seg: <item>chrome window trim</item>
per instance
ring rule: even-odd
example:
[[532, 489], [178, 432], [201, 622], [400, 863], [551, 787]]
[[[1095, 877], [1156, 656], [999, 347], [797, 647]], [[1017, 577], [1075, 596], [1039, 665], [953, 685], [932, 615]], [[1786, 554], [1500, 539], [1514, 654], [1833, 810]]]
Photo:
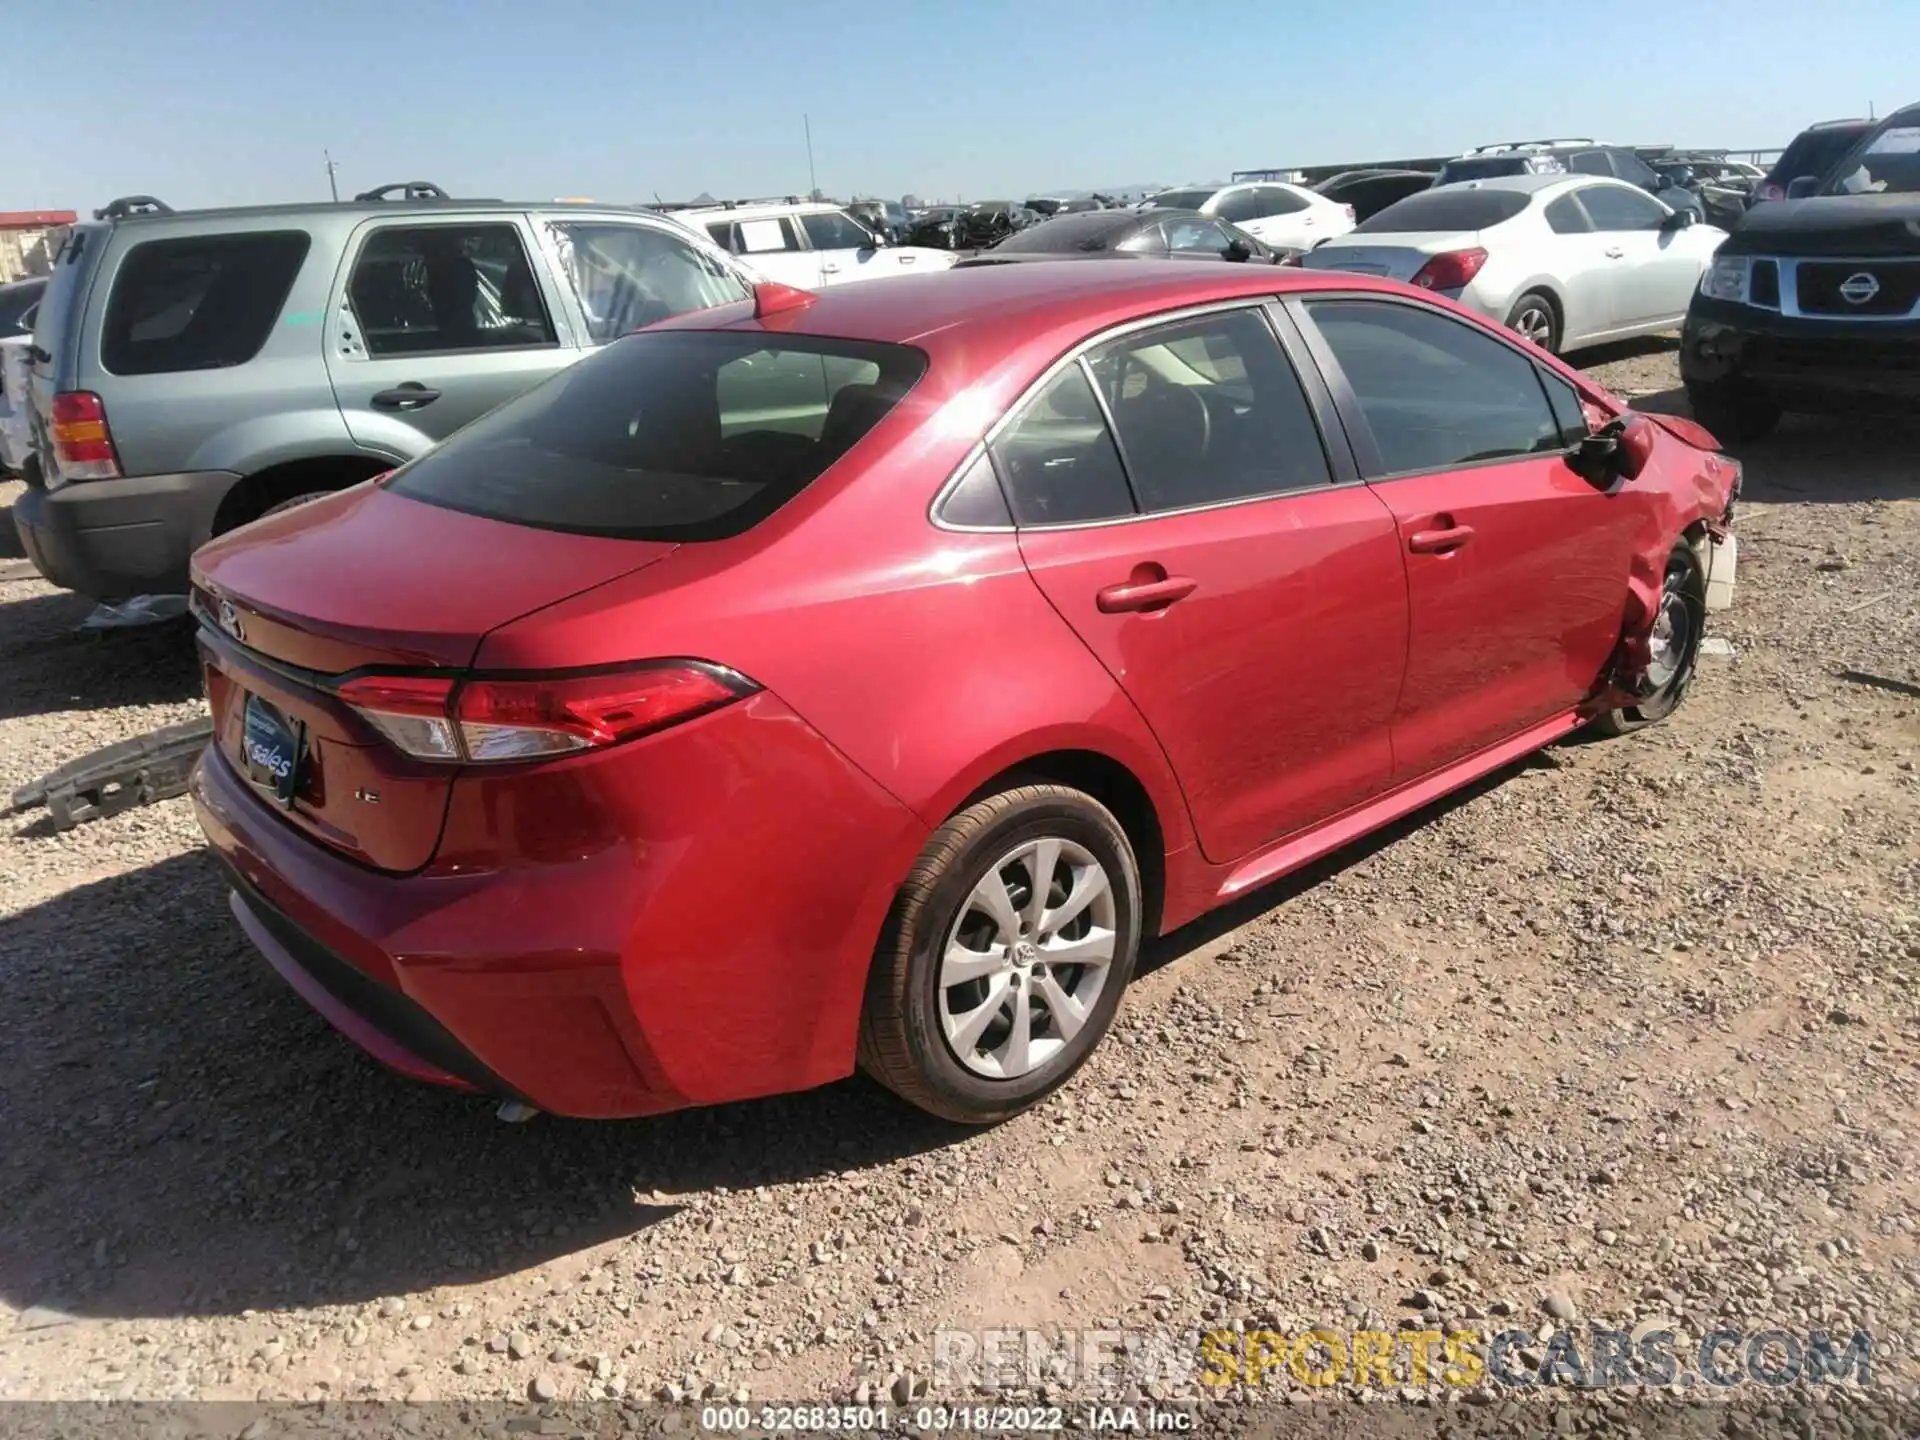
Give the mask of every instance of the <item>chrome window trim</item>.
[[[937, 529], [954, 533], [991, 534], [1037, 533], [1129, 524], [1265, 502], [1273, 499], [1365, 484], [1364, 480], [1342, 481], [1332, 476], [1333, 462], [1329, 455], [1329, 482], [1171, 509], [1161, 509], [1099, 519], [1038, 525], [978, 527], [947, 523], [940, 513], [947, 499], [975, 462], [1061, 372], [1082, 362], [1089, 351], [1127, 335], [1204, 316], [1246, 309], [1259, 314], [1290, 367], [1295, 362], [1264, 308], [1286, 297], [1279, 292], [1262, 294], [1205, 302], [1126, 321], [1083, 339], [1049, 365], [1011, 403], [941, 485], [927, 511], [929, 522]], [[1133, 482], [1120, 438], [1108, 415], [1108, 428], [1131, 490]], [[1000, 477], [1010, 516], [1015, 510], [995, 465], [996, 479]], [[1095, 396], [1106, 416], [1106, 404], [1094, 384]], [[1319, 435], [1324, 456], [1327, 452], [1327, 438]]]

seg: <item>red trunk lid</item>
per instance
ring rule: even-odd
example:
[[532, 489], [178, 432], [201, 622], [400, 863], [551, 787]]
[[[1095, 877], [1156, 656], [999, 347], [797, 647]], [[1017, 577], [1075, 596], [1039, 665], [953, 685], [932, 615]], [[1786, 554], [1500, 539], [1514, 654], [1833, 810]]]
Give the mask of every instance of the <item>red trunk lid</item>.
[[[221, 753], [288, 822], [360, 862], [391, 871], [417, 870], [434, 855], [456, 767], [406, 758], [332, 693], [332, 677], [364, 668], [465, 669], [490, 630], [652, 563], [677, 548], [672, 544], [569, 535], [485, 519], [399, 497], [370, 484], [283, 513], [222, 537], [195, 554], [193, 579], [208, 693]], [[284, 783], [274, 783], [277, 763], [293, 764]]]

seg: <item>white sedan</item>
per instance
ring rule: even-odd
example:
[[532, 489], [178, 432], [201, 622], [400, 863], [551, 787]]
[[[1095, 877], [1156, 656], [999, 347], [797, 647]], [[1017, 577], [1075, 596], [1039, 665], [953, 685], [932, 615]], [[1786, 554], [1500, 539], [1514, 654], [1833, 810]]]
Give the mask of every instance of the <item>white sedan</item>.
[[1444, 293], [1553, 352], [1674, 329], [1681, 324], [1701, 276], [1727, 234], [1668, 207], [1632, 184], [1577, 174], [1511, 176], [1457, 183], [1414, 194], [1369, 218], [1348, 235], [1329, 241], [1302, 258], [1304, 266], [1385, 276]]
[[1215, 187], [1193, 187], [1167, 191], [1149, 197], [1140, 208], [1166, 208], [1190, 210], [1228, 222], [1273, 248], [1306, 250], [1328, 238], [1345, 234], [1355, 227], [1354, 207], [1336, 202], [1303, 187], [1277, 182], [1258, 182]]

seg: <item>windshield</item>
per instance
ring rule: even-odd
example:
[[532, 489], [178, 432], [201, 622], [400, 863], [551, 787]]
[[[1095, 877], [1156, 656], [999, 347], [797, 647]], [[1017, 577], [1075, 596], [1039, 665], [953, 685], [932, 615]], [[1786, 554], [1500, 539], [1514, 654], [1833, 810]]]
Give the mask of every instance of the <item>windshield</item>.
[[1097, 251], [1109, 249], [1119, 238], [1133, 229], [1136, 223], [1134, 216], [1119, 212], [1093, 212], [1082, 214], [1067, 214], [1009, 236], [994, 247], [996, 252], [1046, 252]]
[[1863, 123], [1857, 126], [1840, 126], [1804, 132], [1793, 140], [1768, 173], [1768, 178], [1777, 185], [1784, 186], [1801, 177], [1824, 179], [1827, 173], [1870, 128]]
[[1184, 189], [1164, 192], [1151, 197], [1148, 203], [1155, 208], [1168, 208], [1198, 210], [1204, 207], [1213, 197], [1216, 192], [1212, 189]]
[[1526, 209], [1532, 198], [1531, 192], [1505, 189], [1462, 188], [1424, 191], [1395, 202], [1355, 227], [1354, 234], [1480, 231], [1513, 218]]
[[1889, 193], [1909, 194], [1920, 193], [1920, 114], [1901, 117], [1906, 123], [1891, 124], [1876, 134], [1861, 148], [1842, 161], [1833, 179], [1824, 188], [1824, 193], [1831, 195], [1880, 194]]

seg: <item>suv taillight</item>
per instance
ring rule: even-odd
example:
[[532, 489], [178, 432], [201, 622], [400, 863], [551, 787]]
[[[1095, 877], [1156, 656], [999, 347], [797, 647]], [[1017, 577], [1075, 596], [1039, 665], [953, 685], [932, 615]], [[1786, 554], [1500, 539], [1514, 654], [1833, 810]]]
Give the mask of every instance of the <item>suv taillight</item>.
[[757, 687], [734, 672], [700, 662], [667, 660], [595, 672], [507, 678], [457, 678], [428, 675], [366, 675], [344, 682], [336, 693], [397, 748], [412, 758], [456, 764], [526, 761], [610, 746], [693, 718], [752, 693]]
[[1462, 288], [1476, 276], [1488, 259], [1488, 252], [1482, 248], [1474, 248], [1444, 252], [1432, 256], [1412, 278], [1411, 283], [1418, 287], [1442, 291]]
[[65, 480], [95, 480], [120, 478], [122, 473], [100, 396], [90, 392], [68, 392], [55, 395], [52, 402], [50, 432], [60, 479]]

